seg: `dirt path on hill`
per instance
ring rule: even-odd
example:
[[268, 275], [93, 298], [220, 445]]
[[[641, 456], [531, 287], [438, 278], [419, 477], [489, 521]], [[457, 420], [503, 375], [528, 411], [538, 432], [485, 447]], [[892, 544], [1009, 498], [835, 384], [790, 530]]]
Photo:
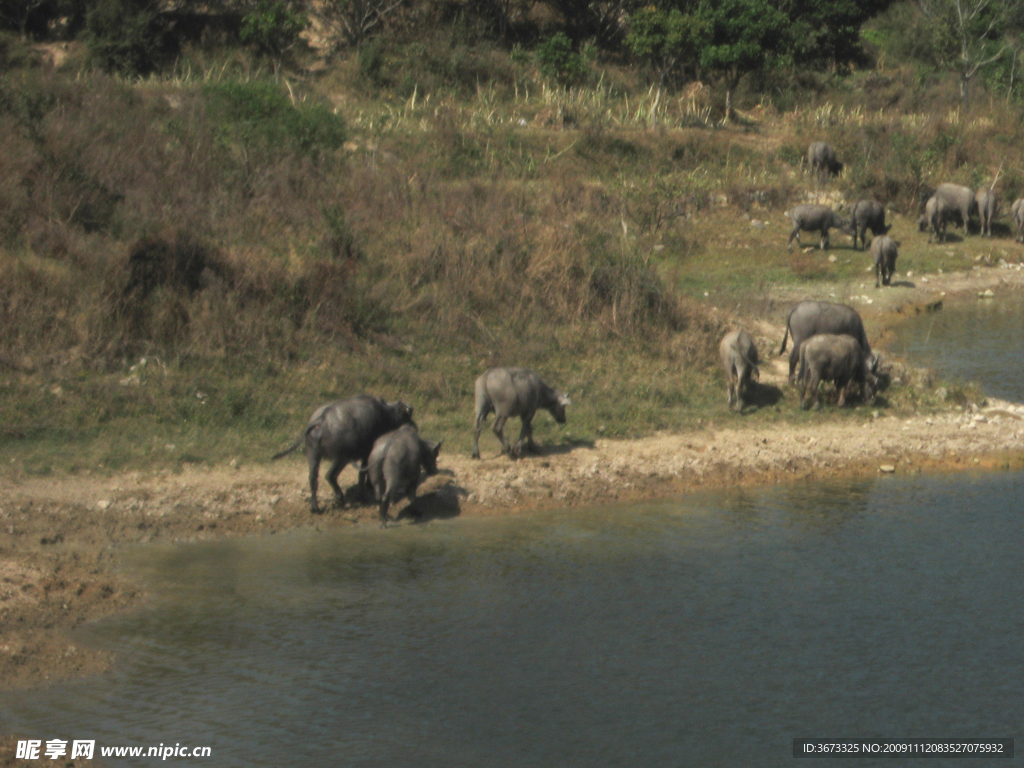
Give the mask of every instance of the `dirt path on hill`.
[[[332, 528], [376, 524], [374, 507], [362, 504], [311, 515], [306, 502], [305, 465], [301, 458], [266, 465], [127, 474], [112, 477], [30, 478], [0, 487], [0, 689], [101, 671], [111, 660], [102, 653], [77, 646], [67, 633], [82, 624], [141, 602], [141, 589], [119, 577], [115, 565], [117, 547], [130, 543], [201, 540], [230, 535], [267, 534], [302, 527]], [[989, 400], [985, 404], [903, 419], [864, 407], [852, 421], [745, 426], [741, 418], [716, 418], [716, 425], [699, 432], [657, 435], [637, 440], [606, 440], [566, 447], [518, 462], [496, 455], [496, 442], [480, 461], [441, 452], [441, 473], [422, 485], [419, 506], [424, 523], [462, 515], [499, 515], [530, 509], [667, 497], [693, 490], [878, 473], [903, 473], [975, 468], [1016, 468], [1024, 466], [1024, 405]], [[1012, 267], [933, 276], [888, 291], [859, 291], [859, 285], [848, 286], [836, 299], [855, 303], [876, 330], [949, 296], [991, 290], [999, 296], [1024, 286], [1024, 273]], [[773, 358], [762, 367], [762, 382], [784, 387], [786, 370], [783, 358]], [[761, 322], [754, 332], [764, 340], [780, 340], [783, 327]], [[346, 468], [342, 482], [355, 483], [355, 472]]]

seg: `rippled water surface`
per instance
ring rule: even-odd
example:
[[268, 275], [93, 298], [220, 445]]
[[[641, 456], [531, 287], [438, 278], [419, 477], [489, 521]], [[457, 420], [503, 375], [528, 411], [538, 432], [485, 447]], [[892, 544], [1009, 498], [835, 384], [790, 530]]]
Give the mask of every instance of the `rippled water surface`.
[[1024, 402], [1024, 309], [1021, 295], [1004, 293], [994, 300], [965, 300], [949, 303], [939, 312], [921, 314], [897, 328], [897, 340], [889, 345], [889, 349], [918, 363], [935, 367], [945, 376], [966, 381], [979, 380], [987, 394], [1017, 402]]
[[[183, 762], [208, 766], [791, 766], [794, 736], [1016, 736], [1024, 717], [1024, 474], [1007, 473], [949, 479], [911, 477], [692, 497], [674, 503], [459, 520], [380, 531], [371, 528], [137, 550], [126, 567], [154, 592], [149, 608], [90, 629], [89, 639], [117, 650], [119, 665], [101, 678], [10, 697], [0, 705], [4, 729], [45, 738], [95, 738], [100, 744], [209, 744], [213, 757]], [[928, 765], [971, 765], [970, 761], [929, 761]]]

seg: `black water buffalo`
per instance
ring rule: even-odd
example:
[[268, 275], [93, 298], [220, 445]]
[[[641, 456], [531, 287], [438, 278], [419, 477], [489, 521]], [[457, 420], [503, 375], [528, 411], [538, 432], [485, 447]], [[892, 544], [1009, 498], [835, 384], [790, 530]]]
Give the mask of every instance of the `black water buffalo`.
[[888, 234], [889, 228], [885, 223], [885, 208], [875, 200], [860, 200], [853, 208], [851, 216], [851, 223], [854, 230], [853, 239], [854, 248], [858, 248], [858, 235], [863, 249], [867, 247], [866, 233], [867, 229], [871, 230], [873, 237]]
[[861, 345], [867, 358], [872, 362], [872, 366], [877, 365], [877, 359], [872, 352], [860, 317], [856, 310], [849, 306], [818, 301], [806, 300], [797, 304], [787, 316], [786, 329], [779, 354], [785, 353], [787, 337], [792, 336], [793, 346], [789, 361], [789, 379], [791, 384], [795, 383], [794, 373], [799, 357], [801, 344], [807, 339], [818, 334], [847, 334], [856, 339]]
[[844, 166], [842, 162], [838, 161], [835, 153], [829, 145], [822, 141], [816, 141], [809, 146], [807, 156], [810, 172], [820, 177], [826, 174], [830, 176], [838, 176], [842, 171]]
[[871, 361], [858, 340], [851, 336], [843, 334], [818, 334], [804, 341], [800, 347], [800, 370], [799, 375], [801, 408], [808, 408], [807, 392], [809, 388], [815, 409], [820, 407], [819, 384], [823, 381], [834, 381], [839, 394], [838, 405], [843, 406], [854, 384], [860, 384], [865, 402], [873, 398], [874, 369]]
[[792, 251], [792, 241], [796, 239], [798, 247], [802, 247], [799, 235], [800, 231], [820, 231], [820, 248], [823, 249], [829, 246], [829, 237], [828, 232], [830, 228], [837, 228], [847, 234], [854, 235], [854, 230], [850, 221], [842, 218], [828, 206], [813, 204], [805, 204], [796, 206], [787, 214], [793, 222], [793, 228], [788, 243], [788, 248]]
[[980, 235], [991, 237], [991, 226], [997, 211], [997, 200], [994, 190], [983, 187], [977, 191], [975, 196], [980, 223]]
[[751, 383], [751, 378], [759, 379], [759, 361], [757, 349], [749, 333], [745, 329], [728, 333], [721, 341], [719, 351], [726, 374], [728, 391], [728, 403], [730, 410], [737, 402], [741, 411]]
[[[947, 206], [955, 212], [966, 236], [968, 228], [970, 217], [978, 215], [978, 206], [974, 192], [966, 187], [950, 183], [944, 183], [939, 185], [932, 198], [940, 198]], [[955, 221], [954, 217], [950, 216], [949, 221]]]
[[886, 235], [873, 238], [870, 249], [873, 260], [876, 277], [876, 289], [882, 284], [889, 286], [895, 270], [895, 266], [898, 255], [898, 249], [899, 243]]
[[918, 231], [929, 231], [929, 242], [942, 242], [945, 238], [946, 225], [958, 214], [942, 197], [935, 195], [928, 199], [925, 207], [925, 211], [918, 221]]
[[[343, 502], [343, 492], [337, 482], [338, 475], [347, 464], [359, 460], [364, 468], [377, 438], [404, 425], [412, 423], [413, 408], [400, 401], [389, 403], [380, 398], [364, 394], [320, 406], [311, 416], [300, 438], [290, 447], [271, 458], [278, 459], [303, 446], [309, 467], [309, 481], [311, 493], [311, 512], [321, 512], [317, 499], [320, 461], [326, 457], [332, 462], [326, 476], [338, 502]], [[360, 486], [364, 485], [364, 476], [360, 474]]]
[[406, 424], [376, 439], [364, 470], [379, 502], [379, 514], [382, 525], [386, 526], [389, 519], [388, 510], [391, 504], [405, 497], [413, 501], [420, 482], [420, 467], [424, 469], [427, 475], [437, 474], [437, 458], [443, 441], [435, 443], [424, 441], [413, 424]]
[[1024, 242], [1024, 198], [1018, 198], [1013, 204], [1011, 210], [1011, 214], [1014, 224], [1015, 240], [1019, 242]]
[[[519, 458], [524, 448], [535, 452], [539, 452], [532, 438], [532, 419], [538, 409], [547, 409], [560, 425], [566, 422], [565, 407], [572, 403], [565, 394], [552, 388], [542, 381], [538, 374], [528, 369], [499, 367], [490, 369], [480, 376], [475, 383], [475, 425], [473, 458], [480, 458], [478, 441], [483, 424], [490, 412], [495, 412], [494, 432], [501, 443], [503, 452]], [[510, 445], [503, 434], [503, 428], [508, 418], [520, 416], [522, 424], [520, 437], [514, 445]]]

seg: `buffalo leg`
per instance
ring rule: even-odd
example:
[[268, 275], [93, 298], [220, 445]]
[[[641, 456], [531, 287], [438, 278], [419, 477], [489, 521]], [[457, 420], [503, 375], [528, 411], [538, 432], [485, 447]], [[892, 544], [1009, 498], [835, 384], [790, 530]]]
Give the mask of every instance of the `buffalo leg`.
[[532, 437], [532, 415], [525, 415], [521, 417], [522, 425], [519, 439], [515, 447], [516, 455], [521, 457], [524, 449], [534, 453], [540, 453]]
[[479, 436], [487, 416], [487, 411], [479, 411], [476, 418], [474, 437], [474, 442], [472, 454], [472, 458], [476, 459], [480, 459], [479, 444]]
[[821, 377], [813, 373], [810, 376], [809, 386], [811, 391], [811, 398], [813, 402], [813, 409], [818, 411], [821, 407], [820, 394], [820, 385]]
[[320, 456], [314, 452], [307, 455], [309, 470], [309, 481], [311, 494], [310, 503], [311, 513], [318, 514], [321, 512], [318, 504], [317, 497], [319, 474]]
[[794, 375], [799, 358], [799, 345], [794, 344], [794, 346], [791, 352], [789, 362], [789, 381], [792, 386], [796, 382]]
[[510, 454], [512, 453], [512, 447], [508, 442], [503, 433], [503, 428], [508, 417], [506, 416], [496, 416], [495, 421], [493, 425], [492, 430], [502, 444], [502, 452]]
[[388, 510], [390, 505], [390, 495], [386, 491], [381, 498], [379, 508], [379, 516], [382, 527], [386, 528], [389, 520]]
[[347, 462], [339, 457], [333, 461], [331, 466], [326, 476], [328, 482], [334, 491], [336, 502], [340, 507], [344, 504], [344, 495], [342, 490], [337, 481], [337, 478]]
[[792, 243], [795, 237], [798, 248], [802, 247], [799, 234], [800, 230], [800, 224], [795, 224], [788, 241], [788, 249], [792, 252]]

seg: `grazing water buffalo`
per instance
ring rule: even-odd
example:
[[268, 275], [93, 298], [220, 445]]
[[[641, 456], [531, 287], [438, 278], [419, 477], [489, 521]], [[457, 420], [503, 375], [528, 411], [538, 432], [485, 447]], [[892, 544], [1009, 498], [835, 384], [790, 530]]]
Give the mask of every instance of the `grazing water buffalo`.
[[975, 197], [981, 225], [980, 232], [981, 235], [991, 237], [991, 225], [996, 213], [997, 207], [997, 199], [994, 191], [988, 188], [980, 188]]
[[420, 481], [420, 471], [421, 465], [428, 475], [437, 474], [437, 457], [443, 442], [431, 443], [421, 439], [414, 424], [406, 424], [378, 438], [373, 447], [364, 470], [375, 492], [379, 505], [379, 514], [382, 525], [387, 526], [389, 505], [407, 496], [410, 502], [414, 500]]
[[898, 255], [898, 247], [899, 243], [886, 235], [873, 238], [870, 248], [873, 259], [876, 277], [876, 288], [880, 288], [880, 283], [889, 286], [895, 270], [895, 266]]
[[779, 354], [785, 353], [787, 336], [792, 336], [793, 346], [789, 361], [789, 379], [791, 384], [795, 383], [794, 373], [799, 357], [801, 345], [805, 340], [818, 334], [847, 334], [856, 339], [861, 345], [867, 359], [871, 361], [872, 369], [877, 365], [877, 358], [872, 352], [860, 317], [856, 310], [849, 306], [818, 301], [806, 300], [797, 304], [787, 317], [786, 328]]
[[801, 408], [807, 409], [806, 391], [809, 387], [815, 408], [820, 407], [819, 387], [820, 381], [834, 381], [839, 394], [838, 405], [843, 406], [854, 384], [860, 384], [864, 401], [870, 400], [873, 396], [874, 369], [861, 344], [854, 337], [843, 334], [819, 334], [804, 341], [800, 348], [800, 396]]
[[925, 207], [925, 211], [918, 221], [919, 231], [929, 231], [929, 242], [940, 242], [944, 240], [947, 223], [956, 215], [956, 211], [941, 197], [937, 195], [930, 197]]
[[820, 178], [824, 175], [837, 176], [843, 171], [843, 163], [837, 160], [835, 152], [828, 144], [822, 141], [816, 141], [809, 146], [807, 155], [809, 170]]
[[[960, 223], [966, 237], [969, 221], [971, 216], [977, 215], [978, 211], [977, 201], [974, 192], [969, 188], [949, 183], [942, 183], [936, 190], [933, 196], [942, 199], [949, 208], [956, 212], [960, 219]], [[949, 220], [953, 220], [952, 216]]]
[[[534, 372], [528, 369], [499, 367], [490, 369], [480, 376], [475, 383], [475, 431], [472, 458], [480, 458], [478, 442], [483, 423], [492, 410], [496, 414], [493, 430], [501, 443], [503, 452], [517, 457], [521, 456], [524, 447], [534, 452], [539, 452], [532, 438], [532, 419], [539, 408], [547, 409], [560, 425], [566, 422], [565, 407], [572, 403], [565, 394], [550, 387]], [[515, 445], [510, 445], [503, 434], [503, 428], [507, 419], [519, 415], [522, 423], [521, 434]]]
[[885, 224], [885, 210], [881, 204], [873, 200], [862, 200], [857, 202], [852, 211], [851, 223], [854, 230], [853, 239], [854, 248], [857, 249], [859, 236], [862, 248], [866, 248], [868, 244], [865, 236], [867, 229], [871, 229], [873, 237], [887, 234], [889, 229]]
[[720, 343], [720, 356], [726, 372], [728, 391], [728, 404], [731, 409], [738, 402], [741, 411], [752, 379], [759, 379], [759, 362], [757, 349], [749, 333], [745, 329], [728, 333]]
[[[404, 425], [412, 423], [413, 408], [400, 401], [389, 403], [380, 398], [364, 394], [321, 406], [312, 414], [302, 435], [292, 446], [271, 458], [278, 459], [303, 446], [309, 467], [309, 479], [311, 494], [311, 512], [320, 513], [317, 497], [320, 461], [325, 458], [330, 459], [332, 463], [326, 477], [339, 503], [343, 501], [343, 492], [336, 480], [343, 468], [352, 461], [360, 460], [364, 469], [377, 438]], [[364, 485], [364, 476], [360, 474], [360, 486]]]
[[1011, 213], [1014, 224], [1015, 236], [1015, 240], [1019, 242], [1024, 242], [1024, 198], [1019, 198], [1012, 204]]
[[820, 249], [828, 248], [829, 240], [828, 232], [830, 228], [837, 228], [847, 234], [854, 235], [854, 229], [849, 220], [844, 219], [827, 206], [814, 204], [803, 204], [795, 207], [787, 213], [793, 222], [793, 228], [788, 243], [788, 248], [792, 251], [792, 243], [795, 237], [798, 247], [802, 247], [799, 235], [800, 231], [820, 231]]

